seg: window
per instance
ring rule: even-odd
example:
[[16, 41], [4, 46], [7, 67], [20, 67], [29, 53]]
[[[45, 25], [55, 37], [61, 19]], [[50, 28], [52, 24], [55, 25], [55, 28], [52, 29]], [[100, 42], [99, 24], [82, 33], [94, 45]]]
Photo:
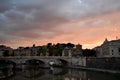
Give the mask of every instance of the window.
[[112, 52], [114, 52], [113, 49]]
[[118, 48], [118, 52], [120, 56], [120, 48]]
[[113, 56], [113, 53], [112, 54]]
[[112, 56], [114, 51], [115, 50], [112, 50]]
[[120, 48], [118, 48], [118, 52], [120, 52]]

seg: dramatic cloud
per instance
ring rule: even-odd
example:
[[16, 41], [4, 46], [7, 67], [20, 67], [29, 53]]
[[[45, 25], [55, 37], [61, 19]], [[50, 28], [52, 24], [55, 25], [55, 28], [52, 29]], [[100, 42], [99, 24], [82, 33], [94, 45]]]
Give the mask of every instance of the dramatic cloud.
[[76, 44], [79, 43], [83, 44], [84, 49], [85, 48], [91, 48], [101, 43], [105, 37], [109, 37], [107, 38], [112, 39], [116, 36], [120, 37], [119, 35], [120, 35], [118, 30], [120, 25], [119, 20], [120, 22], [120, 0], [0, 0], [0, 44], [4, 44], [9, 45], [13, 47], [24, 46], [29, 46], [33, 44], [34, 43], [36, 43], [36, 45], [40, 45], [45, 44], [49, 42], [57, 43], [58, 42], [72, 42]]

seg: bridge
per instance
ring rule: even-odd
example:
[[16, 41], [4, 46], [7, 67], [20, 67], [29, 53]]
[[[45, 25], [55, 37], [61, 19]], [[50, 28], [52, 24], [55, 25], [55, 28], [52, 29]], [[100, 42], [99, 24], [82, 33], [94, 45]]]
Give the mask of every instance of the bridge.
[[81, 65], [81, 66], [85, 65], [85, 59], [80, 57], [81, 58], [75, 58], [67, 56], [13, 56], [15, 57], [9, 56], [11, 57], [0, 57], [0, 61], [4, 61], [10, 63], [12, 63], [18, 65], [25, 64], [29, 64], [30, 63], [31, 64], [36, 63], [40, 65], [45, 67], [49, 67], [50, 64], [48, 63], [52, 62], [57, 65], [68, 66], [73, 65], [71, 64], [77, 65]]

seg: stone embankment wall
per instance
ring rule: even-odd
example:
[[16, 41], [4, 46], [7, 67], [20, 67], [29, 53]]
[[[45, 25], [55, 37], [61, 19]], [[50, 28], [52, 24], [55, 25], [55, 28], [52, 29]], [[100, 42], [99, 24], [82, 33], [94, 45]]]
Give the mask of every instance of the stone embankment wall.
[[88, 68], [92, 68], [105, 69], [111, 70], [120, 71], [120, 58], [117, 58], [114, 57], [110, 58], [86, 58], [86, 67]]
[[86, 65], [86, 58], [85, 57], [73, 58], [75, 57], [71, 58], [72, 62], [72, 66], [80, 66], [85, 67]]

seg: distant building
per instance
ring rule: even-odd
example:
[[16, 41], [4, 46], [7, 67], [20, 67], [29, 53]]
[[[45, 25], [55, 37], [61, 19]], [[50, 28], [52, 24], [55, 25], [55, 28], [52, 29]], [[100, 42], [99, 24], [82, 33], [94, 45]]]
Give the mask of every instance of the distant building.
[[28, 47], [24, 48], [19, 48], [14, 50], [14, 56], [30, 56], [31, 54], [31, 49]]
[[78, 46], [77, 44], [75, 48], [70, 48], [66, 47], [62, 52], [62, 56], [70, 56], [68, 57], [74, 56], [75, 57], [82, 56], [82, 45], [78, 44]]
[[0, 45], [0, 56], [2, 56], [6, 55], [5, 51], [6, 53], [7, 51], [7, 55], [12, 55], [13, 51], [13, 49], [4, 45]]
[[109, 41], [106, 39], [105, 40], [101, 46], [98, 46], [93, 49], [97, 52], [97, 57], [120, 57], [120, 39]]
[[36, 46], [34, 44], [33, 47], [24, 47], [26, 48], [22, 47], [18, 47], [20, 48], [14, 50], [13, 53], [14, 51], [14, 56], [37, 56], [38, 52], [38, 47], [34, 47]]

